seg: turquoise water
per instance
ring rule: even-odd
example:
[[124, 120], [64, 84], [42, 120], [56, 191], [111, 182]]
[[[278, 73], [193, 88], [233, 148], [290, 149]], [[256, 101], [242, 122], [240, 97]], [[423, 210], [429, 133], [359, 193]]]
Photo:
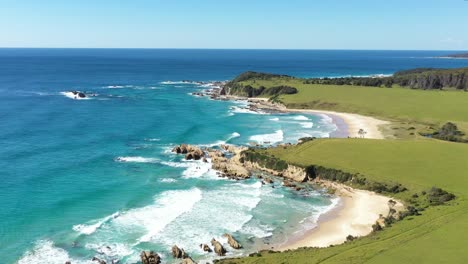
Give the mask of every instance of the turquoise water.
[[[226, 232], [234, 234], [245, 247], [245, 251], [230, 251], [230, 256], [244, 253], [262, 245], [275, 245], [285, 242], [290, 234], [312, 228], [319, 214], [332, 207], [336, 200], [311, 189], [297, 193], [285, 188], [264, 186], [256, 179], [239, 182], [219, 178], [205, 163], [183, 161], [169, 150], [176, 144], [187, 143], [214, 147], [222, 143], [241, 145], [254, 141], [293, 142], [304, 136], [325, 137], [337, 129], [328, 117], [302, 114], [258, 114], [243, 110], [245, 102], [225, 102], [193, 97], [189, 93], [206, 88], [196, 84], [179, 82], [186, 79], [198, 81], [226, 80], [245, 70], [257, 70], [284, 73], [299, 76], [325, 76], [387, 74], [400, 69], [428, 66], [451, 67], [467, 66], [468, 62], [460, 60], [445, 60], [429, 58], [444, 52], [268, 51], [147, 50], [22, 50], [0, 49], [0, 166], [1, 170], [0, 199], [0, 257], [3, 263], [62, 263], [69, 259], [74, 263], [87, 263], [94, 255], [109, 261], [120, 259], [122, 263], [136, 263], [140, 249], [156, 250], [168, 262], [171, 245], [176, 244], [198, 259], [210, 259], [213, 255], [206, 255], [197, 247], [201, 243], [207, 243], [214, 237], [223, 241], [221, 235]], [[73, 100], [61, 93], [71, 90], [85, 91], [97, 95], [88, 100]]]

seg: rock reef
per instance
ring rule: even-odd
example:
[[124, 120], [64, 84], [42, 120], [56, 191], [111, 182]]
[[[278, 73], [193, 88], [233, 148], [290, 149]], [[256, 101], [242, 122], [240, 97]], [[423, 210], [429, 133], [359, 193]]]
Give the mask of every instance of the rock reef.
[[213, 238], [211, 241], [211, 243], [214, 248], [215, 253], [219, 256], [225, 256], [226, 252], [227, 252], [225, 248], [223, 247], [221, 243], [220, 243], [216, 240]]
[[228, 239], [228, 243], [232, 248], [237, 249], [241, 249], [242, 247], [242, 246], [235, 238], [234, 239], [232, 235], [226, 233], [222, 236]]
[[161, 259], [159, 255], [152, 251], [142, 251], [140, 255], [142, 264], [161, 264]]

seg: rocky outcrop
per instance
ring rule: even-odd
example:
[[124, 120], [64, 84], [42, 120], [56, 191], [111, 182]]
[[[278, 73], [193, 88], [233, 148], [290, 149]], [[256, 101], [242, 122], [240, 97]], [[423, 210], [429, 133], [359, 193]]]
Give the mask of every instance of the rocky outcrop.
[[212, 249], [206, 244], [200, 244], [200, 247], [203, 251], [211, 253], [212, 251]]
[[228, 243], [232, 248], [237, 249], [241, 249], [242, 247], [242, 245], [235, 239], [234, 239], [232, 235], [226, 233], [222, 236], [228, 239]]
[[203, 150], [196, 146], [189, 145], [185, 144], [180, 144], [182, 145], [177, 146], [172, 149], [172, 152], [174, 152], [178, 154], [185, 154], [185, 159], [188, 160], [199, 160], [203, 158], [204, 158], [205, 154], [204, 154]]
[[184, 259], [182, 258], [186, 258], [189, 256], [185, 253], [184, 249], [180, 248], [175, 245], [172, 248], [172, 256], [175, 258]]
[[161, 264], [161, 259], [159, 255], [152, 251], [142, 251], [140, 255], [142, 264]]
[[93, 262], [97, 262], [99, 264], [106, 264], [106, 261], [100, 259], [96, 257], [93, 257], [92, 260]]
[[211, 241], [211, 243], [214, 248], [215, 253], [219, 256], [223, 256], [225, 255], [227, 251], [226, 250], [222, 245], [222, 244], [218, 242], [218, 241], [213, 238]]
[[220, 172], [222, 174], [219, 176], [237, 180], [248, 179], [251, 175], [249, 170], [244, 167], [240, 160], [240, 152], [246, 148], [242, 148], [229, 145], [222, 145], [221, 149], [232, 154], [232, 158], [227, 158], [223, 151], [219, 150], [214, 150], [212, 149], [208, 150], [208, 154], [211, 159], [212, 164], [212, 168]]

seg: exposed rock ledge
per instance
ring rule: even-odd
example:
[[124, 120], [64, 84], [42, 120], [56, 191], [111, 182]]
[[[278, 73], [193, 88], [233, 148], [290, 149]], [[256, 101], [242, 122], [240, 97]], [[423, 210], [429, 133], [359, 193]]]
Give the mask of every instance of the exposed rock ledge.
[[256, 162], [244, 161], [244, 166], [250, 170], [257, 170], [266, 172], [275, 176], [281, 177], [297, 182], [305, 182], [309, 179], [308, 178], [307, 174], [304, 168], [299, 167], [292, 165], [288, 165], [287, 169], [280, 171], [278, 171], [266, 168], [261, 166], [257, 163]]

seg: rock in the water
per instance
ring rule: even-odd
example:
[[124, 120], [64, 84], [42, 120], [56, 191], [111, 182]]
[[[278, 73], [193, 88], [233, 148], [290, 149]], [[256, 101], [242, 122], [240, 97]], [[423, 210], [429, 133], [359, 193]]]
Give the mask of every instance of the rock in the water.
[[208, 252], [212, 252], [212, 249], [206, 244], [200, 244], [200, 248], [204, 249], [203, 250], [203, 251]]
[[172, 248], [172, 254], [174, 258], [186, 258], [189, 256], [185, 253], [184, 249], [180, 248], [175, 245]]
[[161, 264], [161, 260], [160, 256], [152, 251], [142, 251], [140, 255], [142, 264]]
[[177, 146], [172, 149], [172, 152], [174, 152], [178, 154], [185, 154], [185, 159], [188, 160], [199, 160], [204, 157], [204, 153], [203, 150], [198, 147], [190, 145], [182, 144], [179, 146]]
[[100, 259], [96, 257], [93, 257], [92, 259], [93, 263], [95, 261], [100, 264], [106, 264], [106, 262], [105, 261]]
[[66, 261], [65, 264], [71, 264], [71, 262], [70, 261]]
[[232, 248], [237, 249], [241, 249], [242, 247], [242, 246], [238, 241], [234, 239], [232, 235], [226, 233], [222, 236], [228, 239], [229, 246], [230, 245]]
[[227, 251], [226, 250], [221, 244], [222, 243], [220, 243], [213, 238], [211, 241], [211, 243], [214, 248], [215, 253], [219, 256], [223, 256], [225, 255]]

